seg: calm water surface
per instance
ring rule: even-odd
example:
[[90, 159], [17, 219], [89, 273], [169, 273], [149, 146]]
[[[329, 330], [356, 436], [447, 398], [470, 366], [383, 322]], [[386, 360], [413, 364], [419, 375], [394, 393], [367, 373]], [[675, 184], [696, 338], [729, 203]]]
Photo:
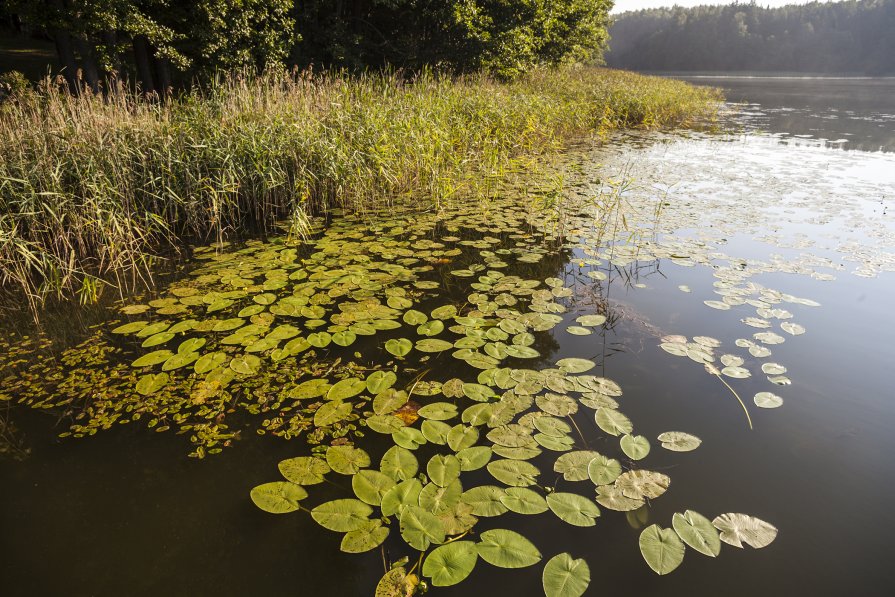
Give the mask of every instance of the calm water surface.
[[[644, 237], [675, 249], [675, 256], [604, 267], [610, 279], [595, 291], [577, 263], [585, 256], [576, 248], [554, 273], [575, 290], [565, 322], [594, 311], [595, 302], [609, 306], [612, 325], [592, 336], [573, 336], [560, 325], [537, 345], [549, 362], [569, 356], [590, 358], [624, 389], [621, 408], [654, 446], [644, 467], [668, 473], [674, 479], [668, 493], [652, 503], [640, 523], [605, 509], [596, 526], [582, 529], [564, 525], [551, 515], [484, 519], [478, 528], [510, 527], [531, 538], [546, 557], [566, 550], [589, 563], [592, 579], [588, 595], [890, 595], [895, 584], [891, 540], [895, 523], [895, 397], [890, 376], [895, 360], [895, 154], [862, 149], [895, 150], [895, 92], [892, 81], [699, 80], [729, 88], [734, 133], [718, 135], [623, 135], [603, 146], [578, 148], [569, 159], [581, 166], [580, 187], [585, 191], [608, 179], [630, 181], [622, 196], [636, 213], [658, 212], [653, 230], [642, 224]], [[341, 555], [338, 534], [323, 531], [303, 512], [275, 517], [257, 510], [247, 498], [249, 488], [275, 478], [277, 461], [305, 452], [300, 442], [255, 435], [249, 426], [236, 446], [203, 461], [185, 458], [185, 438], [128, 424], [79, 440], [58, 440], [52, 417], [16, 408], [6, 413], [19, 426], [29, 457], [0, 460], [0, 595], [370, 595], [383, 570], [379, 554]], [[658, 347], [662, 335], [711, 336], [723, 344], [715, 353], [744, 353], [733, 342], [761, 331], [740, 321], [756, 314], [749, 304], [718, 312], [702, 302], [717, 299], [719, 272], [750, 273], [746, 281], [820, 303], [819, 307], [781, 303], [807, 331], [772, 347], [770, 359], [745, 358], [753, 377], [729, 381], [747, 403], [755, 426], [750, 431], [741, 407], [722, 384], [689, 359], [670, 355]], [[778, 538], [764, 550], [723, 547], [719, 558], [708, 558], [689, 550], [681, 567], [664, 578], [651, 573], [638, 553], [637, 538], [644, 523], [669, 527], [672, 514], [689, 508], [711, 517], [724, 512], [746, 512], [778, 526]], [[540, 594], [541, 566], [505, 571], [480, 563], [467, 581], [432, 595]], [[694, 453], [662, 451], [654, 437], [670, 429], [697, 434], [704, 442]], [[791, 386], [772, 386], [758, 367], [769, 360], [786, 365]], [[758, 391], [774, 391], [785, 400], [779, 409], [759, 409], [750, 400]], [[615, 444], [595, 430], [584, 433], [592, 449], [611, 454]], [[313, 490], [324, 500], [347, 495], [325, 484]], [[372, 440], [366, 447], [376, 460], [389, 444]], [[548, 470], [553, 460], [545, 455], [534, 461]], [[386, 545], [397, 550], [401, 542], [395, 535]], [[583, 429], [591, 411], [578, 413]]]

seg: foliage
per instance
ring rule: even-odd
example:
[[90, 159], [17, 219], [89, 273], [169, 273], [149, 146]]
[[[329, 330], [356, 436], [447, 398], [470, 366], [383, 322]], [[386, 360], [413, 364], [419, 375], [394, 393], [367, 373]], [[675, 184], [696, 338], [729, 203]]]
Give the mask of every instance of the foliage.
[[[5, 103], [0, 110], [0, 285], [20, 287], [35, 307], [48, 295], [71, 296], [77, 291], [83, 301], [92, 301], [102, 289], [101, 276], [123, 290], [140, 282], [158, 249], [191, 238], [224, 240], [228, 233], [271, 230], [277, 221], [290, 218], [298, 231], [308, 215], [335, 207], [368, 210], [400, 196], [433, 206], [473, 193], [511, 170], [515, 159], [543, 152], [566, 137], [624, 127], [687, 124], [715, 112], [716, 94], [681, 83], [604, 70], [537, 71], [512, 83], [499, 84], [483, 76], [454, 79], [424, 74], [411, 83], [390, 74], [350, 78], [269, 73], [261, 77], [232, 77], [178, 101], [160, 104], [121, 89], [104, 98], [87, 95], [76, 97], [45, 86], [32, 102]], [[329, 336], [313, 336], [307, 341], [329, 343]]]
[[845, 2], [813, 3], [770, 8], [753, 3], [736, 3], [731, 5], [663, 8], [627, 12], [619, 15], [610, 30], [612, 39], [611, 50], [606, 57], [609, 64], [615, 67], [655, 71], [782, 71], [829, 73], [895, 74], [895, 38], [891, 33], [895, 27], [895, 0], [850, 0]]

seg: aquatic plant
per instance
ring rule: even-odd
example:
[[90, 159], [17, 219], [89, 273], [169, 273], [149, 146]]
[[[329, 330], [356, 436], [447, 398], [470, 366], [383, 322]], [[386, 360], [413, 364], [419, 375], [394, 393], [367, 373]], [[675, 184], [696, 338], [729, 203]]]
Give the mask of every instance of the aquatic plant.
[[534, 72], [516, 82], [500, 84], [480, 75], [457, 79], [424, 73], [409, 82], [394, 74], [349, 77], [336, 74], [268, 74], [262, 77], [231, 77], [166, 103], [150, 102], [121, 88], [104, 97], [72, 96], [47, 84], [30, 100], [4, 104], [0, 110], [0, 287], [20, 290], [34, 310], [48, 297], [73, 297], [90, 303], [111, 284], [122, 293], [142, 286], [160, 256], [188, 242], [216, 241], [275, 230], [276, 223], [286, 220], [293, 234], [305, 232], [308, 217], [339, 207], [362, 211], [390, 204], [398, 199], [434, 209], [459, 198], [488, 199], [494, 192], [496, 181], [530, 168], [530, 157], [555, 149], [564, 139], [618, 128], [686, 125], [714, 114], [719, 96], [713, 91], [679, 82], [608, 70], [584, 69]]

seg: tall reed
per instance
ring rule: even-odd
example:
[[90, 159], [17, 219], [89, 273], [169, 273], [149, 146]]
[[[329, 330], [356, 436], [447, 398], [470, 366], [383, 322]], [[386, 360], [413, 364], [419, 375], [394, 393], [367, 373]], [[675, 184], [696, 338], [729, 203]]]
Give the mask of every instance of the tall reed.
[[105, 96], [72, 97], [46, 82], [38, 92], [0, 104], [0, 288], [24, 294], [34, 310], [48, 297], [92, 299], [104, 282], [124, 290], [135, 287], [151, 271], [153, 255], [186, 240], [220, 239], [265, 230], [287, 219], [298, 233], [309, 216], [336, 206], [356, 210], [381, 206], [399, 198], [432, 206], [474, 192], [481, 177], [510, 167], [514, 159], [554, 150], [565, 138], [623, 127], [658, 127], [687, 124], [714, 114], [719, 97], [713, 92], [677, 82], [604, 69], [539, 70], [513, 83], [499, 83], [480, 76], [459, 79], [425, 73], [410, 81], [393, 74], [344, 75], [270, 73], [261, 77], [225, 76], [211, 86], [164, 102], [149, 101], [122, 88]]

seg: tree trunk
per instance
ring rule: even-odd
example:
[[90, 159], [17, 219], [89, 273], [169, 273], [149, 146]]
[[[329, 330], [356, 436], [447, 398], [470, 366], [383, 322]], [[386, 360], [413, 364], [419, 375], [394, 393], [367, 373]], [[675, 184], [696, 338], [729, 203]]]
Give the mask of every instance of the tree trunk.
[[155, 70], [157, 85], [157, 90], [163, 99], [171, 92], [171, 82], [169, 61], [165, 58], [154, 56]]
[[55, 44], [60, 65], [64, 77], [68, 84], [71, 93], [78, 93], [79, 89], [78, 72], [78, 66], [75, 57], [70, 35], [66, 31], [54, 30], [52, 34]]
[[144, 95], [149, 95], [155, 92], [156, 88], [153, 79], [151, 64], [150, 48], [146, 36], [137, 36], [133, 38], [133, 45], [137, 74], [140, 80], [141, 88]]
[[99, 69], [93, 53], [93, 49], [86, 39], [79, 37], [75, 37], [75, 44], [81, 57], [82, 70], [85, 81], [94, 93], [99, 93]]

